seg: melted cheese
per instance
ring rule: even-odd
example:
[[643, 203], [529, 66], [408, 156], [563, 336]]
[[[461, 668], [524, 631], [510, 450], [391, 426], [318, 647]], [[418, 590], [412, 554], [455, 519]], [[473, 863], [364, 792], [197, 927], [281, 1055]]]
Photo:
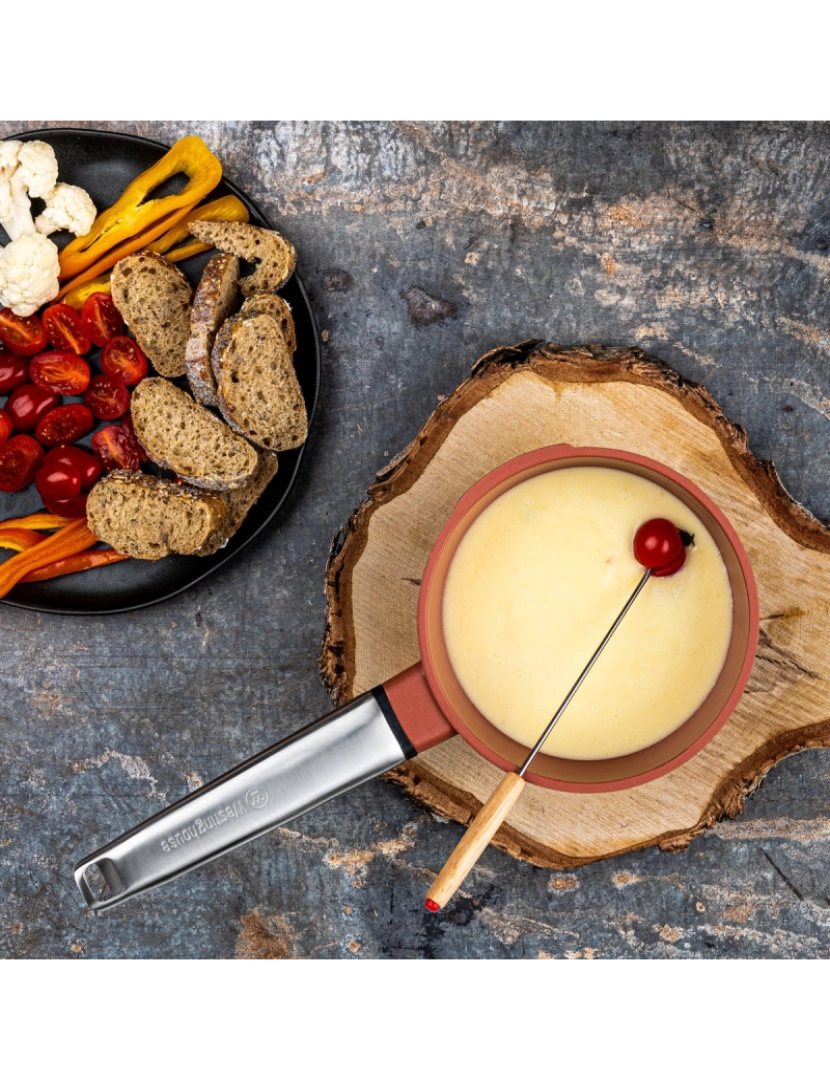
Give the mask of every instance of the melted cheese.
[[624, 471], [598, 467], [573, 467], [542, 474], [506, 491], [476, 519], [456, 551], [446, 581], [442, 618], [449, 659], [470, 700], [497, 728], [529, 748], [535, 743], [644, 573], [632, 554], [632, 540], [638, 526], [652, 517], [665, 517], [695, 537], [683, 569], [672, 577], [650, 579], [546, 742], [545, 752], [570, 759], [595, 760], [625, 755], [655, 743], [679, 727], [705, 699], [724, 664], [732, 627], [732, 598], [725, 567], [711, 535], [690, 508], [657, 484]]

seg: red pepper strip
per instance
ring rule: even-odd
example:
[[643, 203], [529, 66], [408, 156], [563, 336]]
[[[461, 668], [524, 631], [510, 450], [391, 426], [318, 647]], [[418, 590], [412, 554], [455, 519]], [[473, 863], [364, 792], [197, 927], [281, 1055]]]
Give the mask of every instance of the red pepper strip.
[[0, 533], [0, 548], [10, 549], [18, 552], [26, 550], [45, 540], [45, 536], [33, 530], [9, 528], [1, 528]]
[[20, 579], [21, 584], [44, 580], [93, 568], [124, 560], [130, 557], [111, 549], [87, 551], [58, 560], [55, 562], [30, 572]]
[[31, 549], [16, 555], [5, 561], [0, 567], [0, 598], [6, 595], [26, 574], [70, 555], [74, 555], [91, 547], [97, 542], [97, 536], [88, 528], [85, 519], [77, 519], [71, 524], [65, 526]]
[[[186, 213], [195, 206], [218, 184], [222, 174], [222, 164], [199, 136], [187, 136], [177, 141], [162, 157], [130, 183], [115, 204], [98, 215], [87, 233], [66, 245], [60, 253], [60, 280], [76, 277], [100, 261], [105, 254], [129, 239], [145, 232], [184, 208]], [[150, 197], [166, 180], [182, 172], [189, 178], [186, 184], [178, 193], [156, 198]]]
[[0, 528], [4, 529], [17, 528], [32, 530], [47, 530], [59, 528], [72, 523], [78, 519], [61, 516], [39, 511], [23, 517], [11, 518], [0, 522]]

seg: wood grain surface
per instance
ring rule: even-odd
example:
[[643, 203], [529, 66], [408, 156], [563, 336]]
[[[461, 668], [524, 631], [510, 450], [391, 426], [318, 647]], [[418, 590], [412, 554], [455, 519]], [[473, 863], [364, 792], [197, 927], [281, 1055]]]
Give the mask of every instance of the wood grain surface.
[[[329, 628], [320, 665], [339, 702], [382, 682], [418, 660], [416, 606], [420, 574], [436, 538], [461, 495], [485, 473], [521, 453], [556, 443], [628, 450], [658, 460], [692, 480], [720, 506], [734, 526], [751, 560], [759, 593], [761, 632], [753, 675], [743, 697], [722, 731], [693, 759], [666, 776], [626, 791], [582, 795], [529, 786], [493, 842], [504, 850], [542, 866], [563, 869], [650, 845], [678, 851], [723, 815], [735, 816], [766, 771], [786, 754], [830, 741], [827, 707], [830, 658], [827, 651], [830, 533], [784, 491], [771, 465], [759, 462], [748, 450], [745, 433], [730, 421], [705, 389], [680, 379], [673, 371], [636, 350], [537, 348], [524, 344], [485, 355], [469, 379], [442, 403], [409, 447], [374, 487], [344, 530], [328, 567]], [[427, 751], [394, 772], [405, 789], [441, 813], [465, 824], [487, 799], [502, 775], [458, 736]]]
[[[70, 873], [75, 861], [125, 829], [331, 708], [316, 667], [326, 615], [324, 573], [331, 541], [376, 478], [469, 374], [475, 359], [500, 346], [530, 339], [639, 347], [707, 390], [748, 436], [755, 457], [774, 460], [785, 488], [822, 523], [830, 518], [830, 216], [826, 183], [830, 127], [824, 124], [124, 122], [5, 120], [0, 135], [55, 125], [98, 127], [172, 141], [194, 131], [219, 155], [229, 179], [242, 187], [294, 244], [324, 341], [321, 399], [297, 486], [279, 518], [236, 564], [169, 602], [131, 614], [75, 620], [0, 607], [0, 952], [4, 957], [510, 958], [514, 957], [830, 957], [830, 757], [824, 748], [789, 756], [768, 773], [735, 820], [719, 819], [684, 850], [668, 854], [655, 846], [563, 870], [541, 868], [490, 846], [446, 911], [430, 917], [422, 908], [426, 888], [462, 833], [460, 826], [389, 783], [374, 781], [196, 872], [97, 918], [84, 914]], [[795, 617], [764, 622], [774, 647], [804, 657], [805, 620]], [[791, 540], [806, 572], [825, 554]], [[826, 669], [818, 626], [806, 645]], [[784, 665], [793, 687], [815, 681]]]

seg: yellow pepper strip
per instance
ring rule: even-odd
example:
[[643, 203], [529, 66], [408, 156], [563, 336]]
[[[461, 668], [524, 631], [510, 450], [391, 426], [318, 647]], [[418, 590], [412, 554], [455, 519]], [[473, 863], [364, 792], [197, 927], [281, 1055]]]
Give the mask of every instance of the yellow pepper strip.
[[186, 207], [170, 215], [160, 222], [116, 247], [75, 277], [65, 283], [57, 295], [57, 300], [62, 300], [65, 295], [79, 286], [101, 275], [104, 271], [108, 271], [121, 259], [147, 246], [150, 241], [155, 239], [184, 218], [191, 207]]
[[3, 530], [10, 529], [45, 530], [59, 528], [72, 523], [78, 519], [65, 517], [45, 512], [36, 512], [26, 516], [0, 521], [0, 526]]
[[0, 529], [0, 548], [10, 549], [18, 552], [26, 550], [45, 540], [45, 536], [34, 530], [20, 529], [5, 529]]
[[[88, 233], [73, 240], [60, 252], [61, 280], [74, 278], [98, 261], [109, 251], [131, 237], [144, 232], [156, 223], [184, 207], [191, 209], [217, 185], [222, 175], [221, 163], [199, 136], [187, 136], [177, 141], [161, 159], [131, 182], [113, 206], [99, 214]], [[186, 173], [189, 182], [176, 194], [154, 198], [147, 198], [156, 188], [178, 173]]]
[[[162, 254], [171, 262], [177, 262], [210, 249], [210, 245], [195, 240], [175, 248], [173, 246], [189, 236], [189, 224], [196, 220], [248, 222], [250, 216], [244, 204], [232, 194], [197, 207], [189, 212], [182, 220], [146, 246], [148, 250]], [[88, 296], [95, 292], [110, 292], [110, 270], [90, 280], [84, 275], [68, 284], [62, 292], [62, 299], [66, 303], [80, 310]]]

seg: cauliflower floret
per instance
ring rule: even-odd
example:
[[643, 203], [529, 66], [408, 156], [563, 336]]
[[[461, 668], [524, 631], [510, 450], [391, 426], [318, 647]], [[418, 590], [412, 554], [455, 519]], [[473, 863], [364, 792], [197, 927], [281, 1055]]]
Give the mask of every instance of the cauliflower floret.
[[24, 234], [35, 232], [35, 227], [31, 214], [29, 198], [19, 176], [19, 153], [24, 144], [19, 140], [0, 141], [0, 224], [6, 231], [11, 241]]
[[25, 317], [34, 314], [40, 306], [54, 298], [59, 290], [59, 267], [58, 250], [55, 244], [45, 236], [39, 233], [22, 235], [0, 250], [0, 307], [7, 306], [17, 315]]
[[96, 217], [96, 208], [89, 194], [80, 187], [59, 182], [45, 197], [46, 210], [35, 219], [35, 225], [38, 232], [47, 235], [59, 230], [67, 230], [78, 236], [84, 236], [90, 229]]
[[45, 142], [38, 140], [27, 142], [21, 142], [17, 155], [18, 163], [16, 178], [28, 190], [29, 198], [45, 198], [56, 185], [58, 176], [58, 164], [53, 148]]

